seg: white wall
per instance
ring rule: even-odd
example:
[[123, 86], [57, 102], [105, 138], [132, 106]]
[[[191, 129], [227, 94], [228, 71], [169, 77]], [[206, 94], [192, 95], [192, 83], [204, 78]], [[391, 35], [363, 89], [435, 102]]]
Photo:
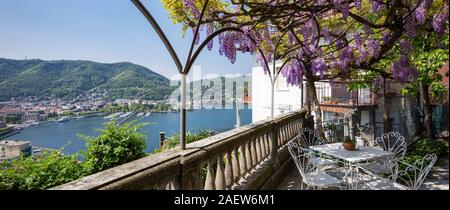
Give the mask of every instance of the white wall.
[[[252, 122], [254, 122], [270, 118], [271, 92], [271, 85], [269, 75], [264, 73], [263, 68], [259, 66], [252, 67]], [[294, 86], [288, 86], [285, 78], [280, 74], [275, 84], [274, 102], [275, 111], [274, 115], [276, 116], [280, 114], [295, 110], [301, 109], [301, 91], [300, 87]], [[275, 66], [280, 67], [281, 63]]]

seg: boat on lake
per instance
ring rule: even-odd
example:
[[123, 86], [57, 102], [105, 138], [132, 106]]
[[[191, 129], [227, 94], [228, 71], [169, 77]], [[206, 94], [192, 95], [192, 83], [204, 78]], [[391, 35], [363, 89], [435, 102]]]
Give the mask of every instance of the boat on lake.
[[116, 113], [111, 114], [108, 116], [104, 117], [105, 119], [109, 119], [117, 117], [123, 113], [124, 112], [118, 112]]
[[63, 117], [57, 120], [58, 123], [59, 121], [59, 123], [68, 121], [72, 118], [68, 117]]
[[131, 114], [133, 113], [131, 112], [127, 112], [124, 114], [120, 115], [120, 118], [124, 118], [130, 115]]

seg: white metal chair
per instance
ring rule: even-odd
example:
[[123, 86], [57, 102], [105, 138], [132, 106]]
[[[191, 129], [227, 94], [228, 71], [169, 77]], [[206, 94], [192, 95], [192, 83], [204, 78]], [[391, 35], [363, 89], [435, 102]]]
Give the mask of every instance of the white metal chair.
[[[317, 145], [321, 145], [327, 143], [326, 140], [316, 133], [315, 131], [308, 128], [302, 128], [298, 135], [294, 138], [294, 141], [297, 141], [299, 146], [306, 149], [309, 149], [309, 147]], [[310, 160], [311, 164], [318, 167], [318, 169], [320, 169], [326, 166], [329, 166], [337, 164], [337, 161], [326, 158], [314, 156], [315, 155], [311, 155]]]
[[[367, 189], [376, 190], [418, 190], [422, 184], [435, 163], [438, 157], [434, 154], [428, 154], [422, 159], [418, 160], [412, 165], [400, 161], [393, 167], [394, 173], [386, 179], [378, 177], [370, 177], [369, 181], [365, 180], [365, 185]], [[398, 167], [402, 165], [404, 169], [400, 171]]]
[[374, 131], [373, 127], [369, 126], [364, 126], [357, 124], [356, 127], [358, 131], [359, 135], [364, 142], [364, 145], [369, 146], [375, 146], [373, 145], [374, 141], [371, 139], [374, 139]]
[[367, 172], [378, 174], [378, 175], [383, 174], [392, 174], [392, 169], [395, 164], [403, 158], [406, 152], [407, 148], [407, 143], [404, 138], [400, 133], [396, 132], [391, 132], [389, 133], [385, 133], [378, 137], [373, 141], [373, 145], [385, 151], [389, 151], [395, 154], [392, 157], [378, 162], [372, 162], [363, 164], [359, 167]]
[[316, 170], [317, 166], [311, 163], [311, 150], [304, 148], [300, 145], [298, 141], [291, 140], [288, 144], [288, 149], [301, 176], [302, 180], [301, 189], [303, 189], [303, 184], [305, 184], [307, 189], [320, 189], [334, 187], [340, 187], [340, 180], [328, 174], [323, 171]]

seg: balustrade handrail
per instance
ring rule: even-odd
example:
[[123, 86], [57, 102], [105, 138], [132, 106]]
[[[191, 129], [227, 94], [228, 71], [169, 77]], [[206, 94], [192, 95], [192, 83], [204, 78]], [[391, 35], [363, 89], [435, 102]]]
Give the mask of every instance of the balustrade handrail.
[[[180, 150], [176, 148], [152, 155], [109, 169], [79, 179], [53, 188], [53, 190], [77, 190], [100, 189], [227, 189], [252, 188], [248, 186], [260, 186], [264, 181], [260, 181], [256, 175], [256, 181], [250, 181], [249, 175], [262, 168], [267, 171], [272, 170], [276, 164], [286, 162], [287, 154], [277, 154], [278, 150], [297, 134], [303, 124], [306, 111], [294, 111], [279, 116], [272, 120], [264, 120], [225, 132], [188, 144], [186, 150]], [[247, 183], [242, 184], [243, 180]]]

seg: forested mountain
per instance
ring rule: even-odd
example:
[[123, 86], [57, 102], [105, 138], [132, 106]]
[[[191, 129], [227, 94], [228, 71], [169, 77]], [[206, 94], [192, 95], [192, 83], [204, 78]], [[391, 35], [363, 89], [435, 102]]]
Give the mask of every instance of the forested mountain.
[[0, 101], [10, 100], [11, 97], [25, 97], [32, 96], [41, 97], [52, 96], [67, 99], [73, 99], [80, 95], [92, 92], [107, 92], [106, 96], [111, 99], [120, 98], [138, 98], [157, 100], [167, 98], [176, 87], [169, 86], [169, 80], [165, 77], [152, 71], [145, 67], [126, 62], [107, 64], [89, 61], [75, 60], [66, 60], [46, 61], [38, 59], [28, 60], [16, 60], [0, 58]]

